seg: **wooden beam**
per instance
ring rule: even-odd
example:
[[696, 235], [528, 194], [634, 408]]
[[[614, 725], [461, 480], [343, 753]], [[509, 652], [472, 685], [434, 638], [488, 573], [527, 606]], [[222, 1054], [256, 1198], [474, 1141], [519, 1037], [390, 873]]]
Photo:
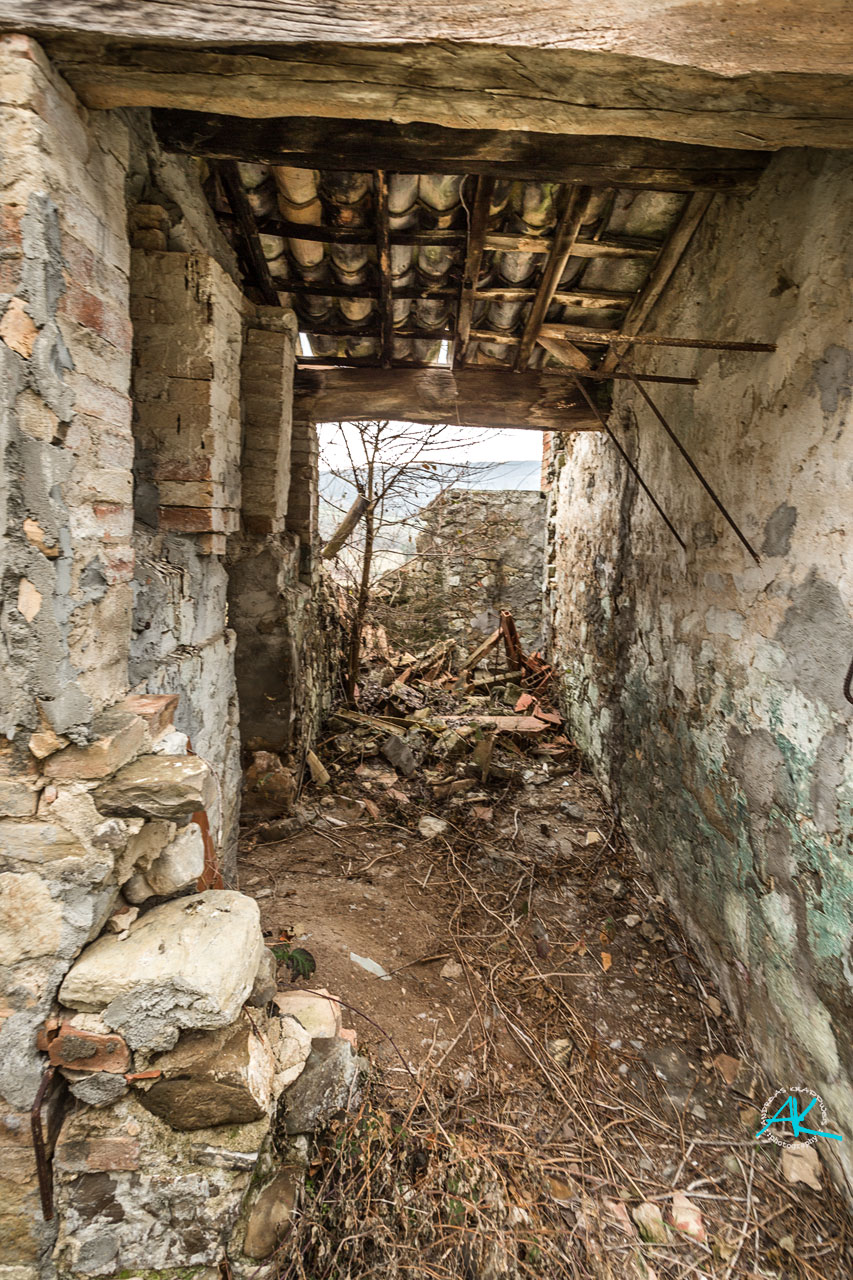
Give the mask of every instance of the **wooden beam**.
[[367, 170], [390, 169], [401, 172], [490, 174], [509, 179], [557, 181], [567, 184], [604, 185], [679, 191], [747, 191], [753, 189], [769, 159], [768, 153], [661, 142], [657, 139], [573, 135], [570, 146], [554, 134], [511, 130], [450, 128], [419, 122], [417, 130], [384, 120], [336, 120], [299, 116], [262, 120], [195, 112], [161, 110], [153, 112], [154, 129], [165, 150], [214, 159], [230, 158], [255, 163], [325, 169]]
[[540, 332], [537, 336], [537, 343], [542, 346], [545, 351], [566, 366], [576, 370], [589, 370], [591, 366], [591, 358], [572, 343], [544, 337]]
[[[706, 194], [697, 194], [687, 200], [676, 224], [664, 245], [645, 283], [626, 314], [620, 332], [624, 334], [635, 334], [639, 333], [678, 265], [694, 233], [711, 203], [713, 196]], [[609, 371], [615, 367], [618, 357], [611, 349], [605, 356], [601, 366]]]
[[376, 240], [378, 264], [380, 280], [380, 317], [382, 337], [382, 362], [384, 367], [389, 367], [391, 362], [393, 339], [393, 316], [391, 254], [389, 227], [389, 193], [387, 173], [383, 170], [375, 170], [374, 177]]
[[555, 228], [550, 252], [544, 268], [536, 296], [530, 309], [515, 359], [514, 366], [518, 371], [528, 366], [541, 325], [544, 320], [575, 244], [592, 194], [590, 187], [578, 186], [570, 189], [566, 206]]
[[[367, 338], [383, 339], [382, 329], [373, 321], [359, 328], [348, 327], [345, 323], [326, 322], [322, 320], [314, 320], [310, 317], [298, 317], [299, 330], [309, 335], [356, 340]], [[429, 329], [423, 327], [405, 326], [393, 329], [392, 337], [416, 340], [452, 340], [455, 335], [455, 330], [447, 328]]]
[[[553, 300], [563, 305], [588, 309], [629, 307], [636, 295], [632, 292], [584, 289], [568, 290], [558, 290], [553, 294]], [[477, 291], [476, 298], [512, 302], [525, 301], [535, 298], [537, 290], [532, 288], [498, 286], [482, 288]]]
[[252, 282], [259, 288], [266, 305], [279, 306], [278, 293], [273, 283], [258, 236], [253, 214], [240, 178], [236, 161], [225, 160], [219, 163], [218, 172], [226, 195], [237, 223], [247, 259], [255, 278]]
[[[697, 39], [693, 9], [676, 24], [650, 21], [642, 6], [622, 6], [634, 38], [628, 54], [621, 22], [608, 9], [590, 21], [589, 7], [547, 0], [547, 17], [515, 0], [502, 33], [493, 7], [471, 1], [456, 7], [476, 16], [460, 39], [452, 5], [431, 5], [432, 21], [425, 21], [424, 5], [375, 6], [370, 21], [363, 21], [364, 3], [334, 7], [325, 0], [289, 5], [214, 0], [118, 5], [107, 0], [4, 0], [0, 24], [13, 31], [42, 30], [42, 45], [87, 108], [164, 107], [251, 118], [310, 117], [387, 120], [403, 126], [428, 123], [451, 127], [545, 131], [556, 135], [627, 135], [725, 147], [773, 150], [783, 146], [849, 147], [853, 141], [849, 49], [830, 22], [820, 34], [809, 6], [802, 6], [801, 31], [809, 23], [811, 41], [791, 47], [788, 20], [778, 21], [778, 4], [767, 7], [767, 20], [755, 28], [751, 5], [745, 40], [732, 40], [719, 20], [718, 4], [700, 0], [718, 15]], [[775, 32], [758, 51], [753, 31], [774, 24]], [[733, 48], [730, 57], [708, 56], [722, 47]]]
[[483, 428], [506, 428], [565, 431], [598, 429], [598, 422], [583, 403], [570, 379], [532, 372], [520, 373], [486, 370], [342, 368], [298, 369], [294, 387], [294, 414], [299, 420], [317, 422], [387, 418], [429, 424], [446, 423]]
[[[579, 372], [585, 380], [601, 381], [626, 380], [653, 383], [692, 386], [699, 385], [699, 378], [616, 371], [605, 373], [588, 369]], [[376, 357], [326, 356], [304, 356], [300, 354], [297, 358], [297, 366], [319, 370], [326, 368], [359, 367], [377, 369]], [[407, 359], [392, 362], [392, 368], [403, 369], [427, 369], [440, 371], [448, 367], [432, 362]], [[566, 377], [561, 371], [551, 368], [546, 368], [538, 371], [540, 377]], [[469, 365], [465, 371], [484, 375], [496, 372], [487, 368]], [[496, 370], [501, 374], [505, 370]]]
[[454, 366], [463, 366], [466, 356], [475, 294], [477, 289], [492, 198], [496, 182], [495, 177], [479, 176], [476, 181], [476, 187], [470, 217], [467, 246], [457, 314], [456, 337], [453, 359]]
[[[627, 237], [603, 237], [597, 240], [576, 239], [573, 248], [573, 256], [584, 258], [611, 257], [617, 258], [640, 257], [655, 257], [661, 252], [662, 244], [652, 240]], [[484, 248], [491, 251], [518, 252], [533, 254], [550, 254], [552, 246], [552, 237], [507, 233], [491, 233], [486, 236]]]
[[[277, 277], [273, 277], [275, 283], [280, 292], [287, 292], [302, 296], [315, 296], [341, 298], [380, 298], [380, 286], [369, 284], [350, 285], [337, 283], [318, 283], [289, 280]], [[421, 299], [458, 298], [458, 284], [435, 286], [425, 284], [421, 286], [400, 286], [392, 287], [392, 299]], [[584, 303], [578, 301], [577, 306], [598, 306], [605, 305], [599, 302]], [[628, 294], [625, 306], [629, 304], [634, 295]], [[619, 305], [611, 302], [606, 305]]]
[[772, 352], [776, 350], [775, 344], [712, 338], [708, 339], [655, 335], [626, 335], [617, 330], [599, 330], [564, 324], [548, 324], [541, 327], [540, 334], [544, 337], [584, 344], [609, 345], [614, 342], [620, 345], [621, 350], [626, 350], [630, 345], [747, 352]]
[[[331, 244], [354, 245], [375, 245], [375, 232], [371, 229], [358, 229], [336, 228], [296, 223], [279, 218], [267, 217], [257, 219], [258, 230], [263, 233], [292, 239]], [[424, 231], [393, 231], [390, 236], [393, 245], [446, 245], [454, 247], [465, 245], [467, 234], [463, 231], [436, 229]]]

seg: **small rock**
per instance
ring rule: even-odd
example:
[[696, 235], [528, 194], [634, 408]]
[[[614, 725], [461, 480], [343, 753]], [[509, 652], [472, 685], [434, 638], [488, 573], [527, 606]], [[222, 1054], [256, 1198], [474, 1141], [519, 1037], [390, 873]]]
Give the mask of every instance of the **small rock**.
[[391, 980], [391, 975], [377, 962], [368, 957], [362, 957], [353, 952], [350, 952], [350, 961], [355, 964], [383, 980]]
[[284, 1237], [291, 1222], [304, 1175], [304, 1164], [288, 1164], [283, 1166], [260, 1192], [248, 1216], [242, 1250], [245, 1255], [256, 1260], [262, 1260], [270, 1256]]
[[191, 823], [180, 831], [176, 838], [167, 846], [144, 873], [138, 872], [129, 879], [123, 889], [124, 895], [132, 904], [139, 904], [152, 896], [168, 896], [196, 882], [204, 872], [204, 840], [201, 829], [196, 823]]
[[649, 1243], [662, 1244], [666, 1243], [668, 1239], [668, 1233], [659, 1206], [651, 1202], [644, 1202], [632, 1210], [632, 1216], [637, 1224], [642, 1239]]
[[788, 1183], [793, 1184], [801, 1182], [816, 1191], [822, 1191], [820, 1176], [820, 1159], [815, 1146], [802, 1143], [795, 1143], [782, 1150], [781, 1165], [783, 1175]]
[[454, 981], [461, 979], [464, 975], [464, 971], [462, 965], [458, 962], [452, 959], [445, 962], [440, 971], [440, 977], [447, 980]]
[[429, 815], [425, 815], [418, 821], [418, 830], [421, 835], [428, 839], [438, 838], [445, 834], [448, 829], [448, 823], [441, 819], [433, 817]]
[[123, 933], [128, 930], [138, 917], [139, 913], [138, 907], [124, 904], [116, 909], [107, 921], [106, 930], [115, 933]]
[[152, 746], [153, 754], [176, 755], [186, 755], [189, 743], [188, 735], [176, 729], [172, 729], [162, 735]]
[[129, 1087], [123, 1074], [111, 1074], [101, 1071], [90, 1073], [83, 1071], [74, 1071], [62, 1068], [62, 1074], [68, 1083], [70, 1092], [73, 1096], [87, 1105], [95, 1107], [103, 1107], [113, 1104], [127, 1092]]
[[632, 913], [624, 917], [624, 924], [629, 928], [635, 928], [641, 921], [641, 916]]
[[145, 748], [148, 741], [147, 726], [141, 718], [121, 708], [112, 708], [98, 715], [93, 722], [94, 741], [86, 747], [70, 745], [48, 758], [44, 766], [45, 773], [55, 780], [102, 779], [115, 772]]
[[410, 746], [397, 735], [392, 734], [381, 744], [381, 754], [400, 772], [409, 777], [415, 773], [417, 765], [414, 754]]
[[304, 1070], [296, 1081], [284, 1094], [286, 1130], [288, 1134], [309, 1133], [326, 1124], [335, 1115], [348, 1108], [358, 1074], [365, 1064], [353, 1054], [351, 1045], [339, 1037], [314, 1040], [309, 1057]]
[[706, 1234], [700, 1210], [682, 1192], [677, 1192], [673, 1195], [671, 1207], [671, 1220], [674, 1228], [690, 1238], [700, 1243], [705, 1242]]
[[329, 997], [330, 993], [322, 987], [317, 993], [303, 991], [287, 992], [280, 992], [273, 997], [276, 1008], [282, 1016], [290, 1016], [296, 1018], [313, 1039], [335, 1037], [339, 1034], [341, 1026], [340, 1006]]

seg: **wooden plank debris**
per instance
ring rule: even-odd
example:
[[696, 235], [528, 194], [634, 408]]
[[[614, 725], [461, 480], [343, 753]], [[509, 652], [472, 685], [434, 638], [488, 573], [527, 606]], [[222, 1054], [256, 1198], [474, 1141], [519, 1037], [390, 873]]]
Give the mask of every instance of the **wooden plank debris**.
[[537, 293], [529, 312], [514, 363], [515, 369], [520, 370], [527, 367], [543, 322], [563, 274], [578, 236], [588, 207], [591, 191], [586, 185], [570, 188], [566, 205], [554, 231], [551, 249], [541, 277]]

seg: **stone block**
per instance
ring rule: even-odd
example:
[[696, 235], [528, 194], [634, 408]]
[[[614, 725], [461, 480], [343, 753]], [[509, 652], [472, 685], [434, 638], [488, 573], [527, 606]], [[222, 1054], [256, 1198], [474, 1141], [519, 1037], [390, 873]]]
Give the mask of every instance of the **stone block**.
[[90, 1072], [62, 1069], [62, 1075], [68, 1084], [71, 1095], [88, 1106], [101, 1107], [112, 1105], [128, 1092], [129, 1086], [124, 1075], [104, 1072]]
[[[271, 1112], [273, 1106], [276, 1065], [270, 1041], [244, 1015], [235, 1024], [217, 1031], [184, 1033], [175, 1049], [152, 1060], [151, 1067], [162, 1074], [151, 1083], [141, 1085], [138, 1097], [143, 1106], [175, 1129], [185, 1131], [221, 1125], [250, 1123]], [[261, 1015], [255, 1015], [254, 1022], [258, 1025]]]
[[52, 898], [49, 887], [41, 877], [33, 872], [19, 874], [0, 872], [0, 965], [13, 965], [26, 958], [52, 955], [58, 950], [62, 934], [63, 919], [62, 904]]
[[326, 1124], [335, 1116], [348, 1108], [353, 1096], [358, 1074], [365, 1064], [353, 1054], [352, 1046], [346, 1041], [337, 1037], [314, 1040], [308, 1060], [298, 1079], [284, 1093], [286, 1132], [290, 1135], [313, 1132]]
[[111, 708], [95, 718], [93, 722], [94, 741], [86, 747], [69, 746], [49, 757], [44, 766], [46, 775], [57, 780], [100, 779], [112, 774], [145, 749], [149, 741], [147, 727], [144, 720], [126, 710]]
[[144, 823], [138, 832], [132, 835], [127, 842], [123, 853], [116, 865], [116, 874], [119, 885], [123, 885], [136, 869], [144, 872], [160, 855], [167, 846], [174, 840], [177, 829], [175, 823], [164, 820], [153, 820]]
[[242, 1251], [246, 1256], [259, 1260], [267, 1259], [275, 1250], [286, 1234], [292, 1220], [300, 1190], [304, 1181], [305, 1165], [296, 1163], [288, 1163], [279, 1169], [257, 1197], [247, 1219]]
[[139, 816], [166, 819], [190, 815], [213, 805], [216, 799], [215, 782], [209, 766], [197, 756], [174, 756], [147, 754], [126, 765], [112, 778], [97, 788], [94, 794], [95, 804], [102, 813], [124, 816]]
[[177, 836], [150, 865], [147, 870], [134, 874], [124, 886], [124, 895], [132, 904], [139, 904], [152, 895], [167, 896], [198, 881], [204, 870], [204, 840], [200, 827], [194, 822], [180, 831]]
[[84, 950], [63, 981], [59, 998], [64, 1005], [85, 1012], [99, 1012], [108, 1026], [122, 1034], [133, 1049], [169, 1049], [175, 1045], [180, 1029], [215, 1029], [233, 1022], [252, 988], [263, 948], [257, 903], [234, 891], [208, 890], [201, 894], [168, 902], [153, 909], [132, 924], [126, 936], [104, 935]]
[[329, 992], [322, 987], [316, 994], [308, 991], [279, 992], [274, 998], [275, 1006], [282, 1016], [295, 1017], [314, 1039], [335, 1037], [339, 1034], [341, 1023], [340, 1006], [329, 997]]
[[173, 725], [174, 717], [179, 701], [179, 694], [154, 695], [148, 694], [129, 696], [120, 704], [122, 708], [144, 720], [147, 725], [152, 740], [157, 738]]
[[13, 817], [29, 817], [35, 813], [38, 802], [38, 791], [30, 784], [23, 781], [0, 778], [0, 816]]

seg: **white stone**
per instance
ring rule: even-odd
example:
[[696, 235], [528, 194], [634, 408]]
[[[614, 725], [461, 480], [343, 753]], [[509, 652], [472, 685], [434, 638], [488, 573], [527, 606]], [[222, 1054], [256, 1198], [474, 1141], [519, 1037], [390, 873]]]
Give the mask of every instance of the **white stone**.
[[171, 894], [196, 882], [204, 871], [204, 839], [200, 828], [195, 822], [182, 829], [174, 840], [167, 846], [146, 871], [133, 875], [124, 887], [124, 895], [130, 903], [139, 904], [152, 895], [163, 896]]
[[0, 873], [0, 965], [11, 965], [26, 958], [52, 955], [58, 948], [62, 931], [62, 904], [53, 899], [48, 886], [38, 874], [29, 872], [22, 874]]
[[171, 1049], [182, 1028], [214, 1029], [232, 1023], [251, 991], [264, 945], [256, 902], [235, 891], [208, 890], [203, 893], [161, 904], [132, 924], [126, 936], [105, 935], [85, 949], [64, 980], [59, 997], [62, 1004], [81, 1011], [102, 1013], [105, 1023], [122, 1034], [133, 1049]]
[[270, 1019], [266, 1029], [276, 1062], [276, 1067], [273, 1092], [276, 1099], [301, 1074], [311, 1049], [312, 1037], [299, 1020], [290, 1015]]
[[312, 1039], [334, 1037], [339, 1033], [341, 1025], [340, 1006], [330, 998], [330, 993], [322, 987], [315, 993], [305, 991], [281, 992], [275, 996], [274, 1003], [280, 1014], [284, 1016], [288, 1015], [296, 1019], [309, 1033]]

